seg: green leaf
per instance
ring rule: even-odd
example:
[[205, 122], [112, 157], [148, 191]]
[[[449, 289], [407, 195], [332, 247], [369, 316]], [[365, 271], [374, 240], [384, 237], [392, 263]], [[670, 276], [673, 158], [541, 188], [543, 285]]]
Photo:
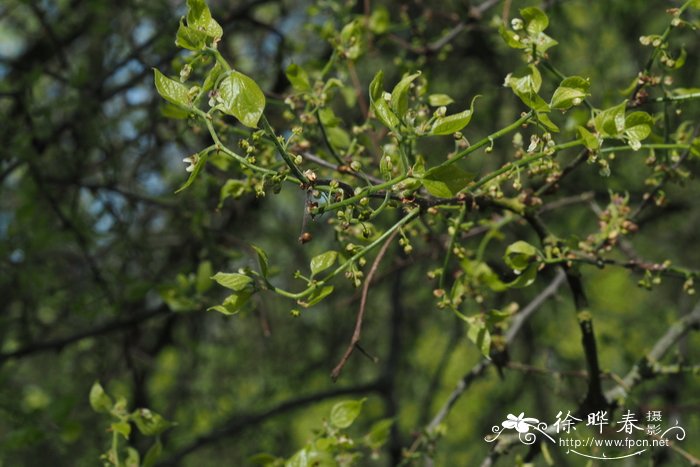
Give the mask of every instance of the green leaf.
[[584, 142], [585, 147], [590, 150], [593, 151], [597, 150], [600, 146], [600, 142], [597, 137], [590, 132], [583, 126], [578, 126], [577, 129], [580, 135]]
[[175, 105], [186, 107], [190, 106], [190, 101], [187, 87], [178, 81], [169, 78], [162, 74], [158, 69], [154, 68], [154, 80], [157, 91], [161, 97]]
[[311, 275], [314, 276], [319, 273], [331, 267], [335, 262], [337, 258], [338, 254], [336, 251], [331, 250], [318, 255], [312, 258], [310, 262]]
[[529, 107], [539, 112], [545, 112], [549, 111], [549, 105], [536, 93], [539, 91], [542, 81], [541, 75], [535, 65], [531, 65], [526, 68], [522, 69], [517, 72], [508, 74], [505, 80], [505, 86], [510, 87], [517, 96]]
[[190, 174], [186, 182], [179, 188], [175, 192], [175, 194], [179, 193], [188, 188], [195, 180], [202, 169], [206, 164], [208, 157], [208, 153], [204, 152], [197, 155], [197, 161], [194, 169]]
[[383, 6], [373, 6], [373, 11], [369, 19], [368, 27], [371, 32], [378, 35], [383, 34], [388, 30], [390, 23], [390, 16], [388, 10]]
[[111, 424], [111, 430], [121, 435], [126, 439], [128, 439], [130, 435], [131, 431], [131, 425], [127, 422], [122, 421], [116, 422]]
[[202, 32], [208, 37], [215, 40], [219, 40], [223, 34], [223, 30], [219, 23], [212, 18], [210, 11], [204, 0], [187, 0], [187, 4], [189, 8], [187, 19], [188, 26]]
[[147, 436], [157, 436], [174, 425], [165, 419], [160, 415], [148, 409], [137, 409], [132, 413], [130, 418], [134, 422], [141, 433]]
[[525, 269], [537, 258], [538, 250], [530, 244], [524, 241], [516, 241], [507, 247], [504, 257], [504, 259], [507, 265], [517, 272], [519, 272]]
[[351, 60], [355, 60], [363, 54], [365, 50], [365, 44], [364, 21], [357, 19], [355, 19], [343, 27], [340, 34], [341, 49], [346, 58]]
[[559, 132], [558, 126], [552, 122], [547, 113], [538, 111], [536, 114], [536, 118], [539, 122], [542, 125], [548, 130], [552, 132]]
[[394, 130], [400, 123], [399, 119], [390, 108], [388, 102], [384, 99], [383, 80], [383, 71], [379, 70], [371, 82], [369, 88], [370, 103], [376, 117], [388, 128]]
[[626, 116], [625, 121], [625, 127], [624, 134], [633, 150], [638, 150], [641, 145], [641, 141], [647, 138], [651, 133], [654, 120], [647, 112], [636, 111]]
[[235, 117], [246, 126], [252, 128], [257, 128], [257, 124], [261, 117], [265, 107], [265, 97], [262, 91], [255, 81], [240, 72], [232, 71], [227, 77], [223, 79], [219, 86], [219, 93], [224, 102], [224, 112]]
[[292, 62], [286, 69], [285, 73], [292, 86], [295, 90], [303, 92], [311, 89], [310, 83], [308, 75], [305, 70], [298, 65]]
[[373, 109], [376, 116], [386, 127], [392, 130], [396, 129], [399, 125], [400, 121], [397, 116], [393, 113], [389, 107], [388, 103], [382, 98], [381, 98], [372, 104]]
[[267, 278], [269, 270], [269, 263], [267, 253], [261, 248], [255, 245], [250, 244], [251, 248], [256, 252], [261, 273], [264, 278]]
[[394, 423], [394, 419], [388, 418], [377, 421], [373, 424], [365, 438], [365, 442], [368, 447], [373, 450], [376, 450], [382, 447], [388, 440], [391, 432], [391, 428]]
[[430, 135], [450, 135], [461, 130], [468, 125], [472, 117], [475, 100], [480, 96], [476, 95], [472, 100], [469, 109], [459, 113], [444, 117], [440, 117], [435, 120], [431, 129]]
[[523, 19], [525, 24], [525, 28], [530, 35], [535, 36], [543, 32], [548, 27], [549, 21], [547, 16], [541, 9], [534, 7], [528, 7], [520, 10], [520, 14]]
[[195, 51], [203, 50], [206, 46], [207, 38], [207, 34], [203, 31], [187, 26], [181, 18], [180, 25], [177, 32], [175, 44], [179, 47]]
[[205, 292], [211, 288], [213, 284], [211, 279], [212, 271], [212, 266], [211, 261], [206, 260], [200, 263], [197, 271], [195, 283], [195, 288], [197, 293], [201, 294]]
[[334, 288], [332, 285], [327, 285], [329, 286], [318, 287], [304, 300], [298, 300], [297, 303], [304, 308], [308, 308], [318, 303], [333, 292]]
[[428, 96], [429, 105], [434, 107], [445, 106], [449, 105], [455, 101], [447, 94], [432, 94]]
[[244, 274], [236, 273], [228, 273], [219, 272], [210, 278], [214, 280], [222, 286], [237, 292], [241, 291], [246, 288], [248, 284], [252, 283], [252, 279], [248, 276]]
[[557, 45], [559, 43], [545, 33], [541, 33], [536, 36], [534, 41], [536, 48], [537, 52], [539, 52], [539, 55], [543, 55], [549, 49]]
[[507, 28], [505, 25], [501, 24], [499, 27], [499, 33], [508, 46], [515, 49], [523, 49], [527, 47], [527, 45], [520, 41], [521, 37], [513, 31]]
[[550, 104], [552, 108], [563, 110], [567, 109], [582, 102], [588, 94], [588, 90], [590, 86], [589, 80], [578, 76], [574, 76], [566, 78], [561, 82], [559, 87], [555, 91], [552, 97]]
[[113, 401], [107, 394], [102, 387], [99, 382], [95, 382], [92, 387], [89, 396], [89, 401], [92, 409], [99, 413], [108, 413], [112, 410], [113, 406]]
[[140, 463], [140, 457], [139, 453], [135, 448], [128, 446], [126, 450], [127, 450], [127, 455], [124, 461], [124, 467], [139, 467]]
[[454, 165], [441, 167], [430, 171], [420, 180], [422, 184], [431, 195], [443, 198], [449, 198], [454, 196], [468, 185], [475, 178], [474, 174], [466, 171]]
[[594, 118], [594, 125], [599, 134], [609, 137], [615, 137], [620, 135], [625, 128], [625, 114], [627, 99], [621, 103], [612, 107], [598, 112]]
[[157, 437], [155, 442], [148, 450], [145, 456], [141, 467], [153, 467], [162, 454], [162, 445], [160, 439]]
[[221, 305], [218, 305], [207, 308], [207, 311], [216, 311], [225, 315], [231, 316], [236, 314], [243, 310], [245, 306], [248, 302], [253, 292], [246, 290], [242, 291], [233, 293], [226, 298]]
[[537, 271], [537, 264], [533, 263], [528, 266], [525, 270], [520, 272], [516, 278], [511, 282], [506, 284], [508, 288], [522, 288], [527, 287], [535, 282]]
[[224, 71], [222, 66], [217, 61], [205, 78], [202, 88], [202, 92], [207, 92], [212, 89], [215, 85], [218, 79]]
[[350, 400], [339, 402], [332, 407], [330, 415], [330, 423], [337, 428], [344, 429], [350, 427], [360, 414], [364, 403], [366, 399], [365, 398], [358, 400]]
[[484, 321], [481, 316], [467, 317], [468, 329], [467, 336], [469, 340], [475, 344], [485, 358], [489, 358], [491, 342], [491, 337]]
[[370, 101], [372, 102], [381, 98], [383, 93], [383, 71], [379, 70], [374, 77], [370, 83], [369, 88], [369, 93]]
[[405, 117], [408, 109], [408, 92], [413, 81], [420, 76], [421, 72], [419, 72], [406, 76], [398, 82], [392, 91], [391, 96], [391, 108], [399, 118]]

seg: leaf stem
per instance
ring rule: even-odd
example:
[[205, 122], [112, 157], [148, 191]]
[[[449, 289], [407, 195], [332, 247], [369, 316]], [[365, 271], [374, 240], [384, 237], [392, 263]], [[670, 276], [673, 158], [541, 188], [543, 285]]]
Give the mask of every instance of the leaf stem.
[[304, 185], [308, 185], [309, 181], [292, 160], [289, 154], [279, 140], [265, 115], [262, 115], [261, 120], [264, 130], [272, 140], [278, 152], [292, 172], [300, 181]]
[[453, 164], [482, 147], [492, 143], [496, 139], [501, 137], [520, 127], [522, 125], [527, 122], [529, 118], [534, 114], [532, 110], [523, 114], [518, 120], [498, 131], [493, 133], [474, 144], [442, 163], [426, 171], [424, 177], [427, 177], [438, 170]]

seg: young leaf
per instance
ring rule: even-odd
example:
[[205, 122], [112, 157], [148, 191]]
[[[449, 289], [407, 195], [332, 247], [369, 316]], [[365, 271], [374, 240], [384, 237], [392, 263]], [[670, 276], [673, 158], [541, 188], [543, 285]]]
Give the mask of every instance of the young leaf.
[[187, 4], [189, 8], [187, 19], [188, 26], [202, 32], [208, 37], [215, 40], [219, 40], [223, 34], [223, 30], [219, 23], [212, 18], [210, 11], [204, 0], [187, 0]]
[[584, 141], [584, 144], [588, 150], [594, 151], [600, 147], [600, 142], [596, 136], [589, 132], [586, 128], [582, 126], [578, 126], [577, 129], [581, 137]]
[[245, 290], [233, 293], [226, 298], [221, 305], [212, 306], [207, 309], [207, 311], [217, 311], [225, 315], [234, 315], [240, 312], [248, 302], [252, 294], [249, 290]]
[[433, 107], [445, 106], [449, 105], [455, 101], [447, 94], [432, 94], [428, 96], [429, 105]]
[[369, 30], [375, 34], [384, 34], [388, 30], [390, 23], [390, 16], [388, 11], [384, 6], [372, 7], [373, 11], [369, 19], [368, 26]]
[[501, 24], [499, 27], [499, 32], [501, 36], [506, 43], [510, 48], [519, 49], [523, 49], [527, 47], [520, 39], [520, 36], [513, 31], [507, 28], [505, 25]]
[[131, 425], [127, 422], [122, 421], [118, 422], [112, 423], [110, 427], [112, 431], [116, 432], [124, 437], [124, 439], [128, 439], [130, 435], [131, 431]]
[[612, 107], [598, 112], [594, 118], [594, 125], [597, 131], [603, 136], [614, 137], [619, 135], [625, 128], [625, 114], [627, 99], [621, 103]]
[[527, 287], [535, 281], [537, 272], [537, 264], [532, 263], [525, 270], [520, 272], [518, 276], [511, 282], [506, 284], [508, 288], [522, 288]]
[[439, 168], [429, 172], [420, 180], [423, 185], [430, 194], [437, 197], [446, 198], [452, 197], [468, 185], [475, 178], [474, 174], [453, 165]]
[[507, 247], [504, 257], [505, 263], [515, 271], [519, 272], [525, 269], [536, 259], [538, 252], [536, 248], [530, 244], [524, 241], [516, 241]]
[[480, 96], [476, 95], [472, 100], [469, 109], [456, 114], [444, 117], [440, 117], [435, 120], [431, 129], [430, 135], [450, 135], [461, 130], [469, 124], [473, 114], [474, 102]]
[[211, 279], [212, 271], [212, 266], [211, 261], [206, 260], [200, 263], [197, 271], [195, 283], [195, 288], [197, 293], [201, 294], [205, 292], [210, 289], [213, 284]]
[[162, 453], [162, 445], [158, 437], [155, 442], [148, 450], [140, 467], [153, 467], [158, 459], [159, 459]]
[[357, 19], [355, 19], [343, 27], [340, 34], [341, 50], [345, 57], [351, 60], [355, 60], [363, 54], [365, 50], [365, 39], [364, 22]]
[[298, 65], [292, 62], [286, 69], [285, 73], [293, 88], [297, 91], [309, 91], [311, 88], [308, 75], [305, 70]]
[[550, 102], [550, 106], [555, 109], [565, 110], [575, 105], [580, 104], [587, 95], [590, 84], [589, 80], [576, 76], [572, 76], [564, 79], [554, 93]]
[[379, 70], [369, 85], [369, 91], [370, 103], [375, 115], [384, 125], [390, 129], [395, 129], [400, 123], [399, 119], [390, 108], [388, 102], [384, 99], [383, 80], [383, 71]]
[[172, 426], [174, 425], [165, 419], [160, 415], [148, 409], [137, 409], [131, 414], [131, 418], [134, 422], [141, 433], [147, 436], [157, 436]]
[[558, 126], [552, 122], [547, 113], [538, 111], [536, 114], [536, 118], [538, 122], [542, 125], [548, 130], [552, 132], [559, 132]]
[[197, 51], [204, 49], [206, 46], [207, 34], [203, 31], [185, 25], [184, 21], [181, 18], [180, 25], [177, 32], [175, 44], [180, 47], [190, 50]]
[[484, 320], [479, 317], [467, 317], [468, 329], [467, 336], [478, 348], [484, 357], [489, 358], [491, 342], [491, 337]]
[[375, 450], [380, 448], [388, 441], [392, 427], [394, 423], [394, 420], [389, 418], [380, 420], [374, 423], [370, 429], [369, 433], [365, 437], [365, 444], [371, 449]]
[[190, 174], [187, 181], [179, 188], [175, 192], [175, 194], [180, 193], [191, 185], [194, 181], [202, 169], [206, 164], [208, 157], [208, 152], [197, 154], [197, 161], [195, 165], [194, 169]]
[[248, 276], [243, 274], [237, 273], [228, 273], [218, 272], [210, 278], [214, 280], [222, 286], [232, 290], [236, 292], [243, 290], [248, 284], [252, 283], [252, 279]]
[[91, 406], [96, 412], [101, 413], [108, 413], [112, 410], [113, 406], [112, 400], [107, 394], [102, 387], [99, 382], [95, 382], [92, 387], [89, 396], [89, 401]]
[[416, 78], [420, 76], [421, 72], [419, 72], [406, 76], [393, 88], [391, 95], [391, 108], [399, 118], [403, 118], [405, 116], [408, 109], [408, 93], [411, 84]]
[[333, 292], [334, 288], [332, 285], [322, 287], [318, 287], [304, 300], [298, 300], [297, 303], [304, 308], [308, 308], [318, 303]]
[[264, 278], [267, 278], [269, 270], [269, 265], [267, 253], [261, 248], [255, 245], [250, 244], [251, 248], [256, 252], [261, 273]]
[[187, 87], [178, 81], [169, 78], [162, 74], [158, 69], [154, 68], [154, 80], [157, 91], [161, 97], [170, 102], [179, 106], [188, 107], [190, 103]]
[[637, 111], [627, 115], [625, 119], [625, 127], [624, 134], [633, 150], [638, 150], [641, 145], [641, 141], [647, 138], [651, 133], [651, 129], [654, 123], [654, 119], [646, 112]]
[[240, 72], [233, 71], [219, 84], [219, 92], [224, 102], [224, 112], [235, 117], [246, 126], [252, 128], [257, 128], [257, 124], [261, 117], [265, 107], [265, 97], [262, 91], [255, 81]]
[[514, 93], [529, 107], [539, 112], [545, 112], [549, 111], [549, 105], [536, 93], [539, 91], [542, 81], [541, 75], [538, 70], [533, 64], [514, 73], [509, 73], [506, 77], [504, 85], [512, 88]]
[[339, 402], [332, 407], [330, 415], [330, 423], [337, 428], [345, 429], [352, 425], [361, 412], [363, 403], [367, 400], [363, 398], [357, 401], [351, 400]]
[[202, 86], [202, 91], [207, 92], [213, 88], [221, 74], [223, 73], [223, 69], [219, 62], [216, 62], [215, 64], [206, 76], [206, 77]]
[[383, 71], [379, 70], [375, 75], [370, 83], [369, 88], [369, 93], [370, 101], [372, 102], [381, 98], [382, 98], [383, 88]]
[[535, 7], [528, 7], [520, 10], [520, 14], [524, 21], [527, 32], [532, 36], [536, 36], [544, 31], [548, 27], [549, 21], [547, 15], [541, 10]]
[[310, 266], [312, 277], [319, 273], [331, 267], [335, 262], [337, 258], [338, 254], [336, 251], [331, 250], [316, 256], [311, 259]]

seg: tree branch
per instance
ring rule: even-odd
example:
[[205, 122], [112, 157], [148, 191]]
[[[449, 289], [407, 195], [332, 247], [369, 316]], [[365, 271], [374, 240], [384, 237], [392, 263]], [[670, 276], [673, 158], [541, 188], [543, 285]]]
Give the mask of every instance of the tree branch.
[[197, 438], [192, 442], [179, 450], [157, 465], [162, 466], [170, 466], [177, 465], [183, 458], [196, 451], [209, 445], [231, 437], [272, 417], [301, 408], [310, 404], [335, 397], [353, 394], [358, 394], [378, 391], [380, 385], [376, 382], [367, 384], [342, 388], [337, 388], [288, 400], [270, 408], [259, 412], [245, 413], [236, 415], [210, 432]]
[[351, 339], [350, 343], [341, 359], [331, 373], [331, 379], [336, 382], [342, 370], [360, 341], [363, 321], [366, 308], [366, 304], [369, 288], [380, 263], [387, 251], [391, 243], [400, 230], [397, 229], [388, 237], [382, 246], [373, 262], [363, 285], [359, 310], [356, 319], [355, 327]]

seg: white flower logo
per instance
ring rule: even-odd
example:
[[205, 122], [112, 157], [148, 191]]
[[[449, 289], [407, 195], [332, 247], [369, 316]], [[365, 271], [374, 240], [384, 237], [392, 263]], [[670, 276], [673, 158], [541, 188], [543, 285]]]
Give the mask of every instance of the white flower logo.
[[518, 434], [518, 438], [523, 444], [530, 445], [534, 444], [537, 440], [538, 432], [548, 439], [550, 442], [555, 443], [555, 441], [545, 430], [548, 428], [546, 423], [542, 422], [535, 418], [525, 417], [525, 413], [521, 412], [517, 417], [513, 414], [508, 414], [505, 420], [500, 425], [494, 425], [491, 430], [493, 434], [485, 437], [484, 440], [490, 443], [495, 441], [505, 430], [516, 430]]
[[532, 426], [536, 426], [539, 422], [539, 420], [534, 418], [528, 418], [524, 417], [524, 411], [517, 416], [510, 414], [507, 415], [507, 420], [502, 422], [502, 426], [507, 429], [514, 429], [521, 433], [528, 433], [531, 427]]

